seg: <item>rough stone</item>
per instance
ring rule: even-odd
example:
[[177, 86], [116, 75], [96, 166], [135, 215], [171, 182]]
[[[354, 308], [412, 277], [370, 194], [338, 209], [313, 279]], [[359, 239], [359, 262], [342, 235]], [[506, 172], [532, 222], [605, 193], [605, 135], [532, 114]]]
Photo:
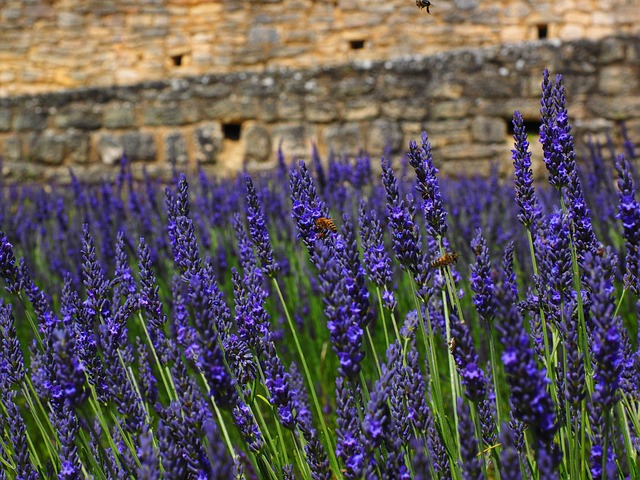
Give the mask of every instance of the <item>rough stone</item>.
[[271, 137], [267, 129], [258, 124], [253, 124], [248, 127], [243, 135], [245, 146], [245, 161], [252, 161], [263, 162], [269, 159], [272, 153], [271, 149], [272, 147]]
[[305, 104], [304, 108], [305, 118], [308, 121], [316, 123], [327, 123], [336, 120], [338, 117], [338, 111], [335, 102], [331, 102], [324, 98], [320, 99], [314, 96], [305, 97]]
[[480, 116], [473, 119], [471, 123], [472, 135], [473, 140], [482, 143], [500, 143], [505, 141], [507, 137], [507, 126], [505, 121], [500, 118], [484, 117]]
[[135, 126], [135, 110], [132, 105], [114, 104], [105, 109], [103, 120], [105, 127], [111, 129], [129, 128]]
[[131, 161], [155, 161], [157, 153], [155, 136], [151, 133], [137, 132], [128, 133], [122, 134], [119, 138], [124, 151], [124, 155]]
[[99, 156], [102, 162], [107, 165], [113, 165], [120, 161], [120, 160], [124, 154], [124, 149], [122, 144], [116, 136], [109, 134], [104, 134], [100, 136], [97, 146]]
[[218, 159], [218, 154], [222, 151], [223, 137], [220, 124], [214, 123], [210, 123], [198, 128], [194, 131], [195, 157], [197, 162], [208, 164], [216, 163]]
[[75, 128], [81, 130], [95, 130], [101, 128], [102, 122], [100, 114], [93, 109], [81, 106], [76, 108], [72, 106], [68, 111], [57, 113], [54, 118], [55, 126], [61, 129]]
[[39, 108], [27, 107], [27, 109], [20, 111], [14, 116], [13, 123], [13, 129], [17, 131], [36, 131], [45, 130], [47, 123], [47, 114]]
[[19, 137], [15, 136], [7, 137], [3, 154], [3, 160], [10, 162], [19, 162], [22, 158], [22, 143]]
[[188, 156], [187, 145], [184, 136], [179, 132], [172, 132], [165, 137], [164, 142], [164, 157], [169, 163], [176, 164], [186, 164], [188, 161]]
[[2, 108], [1, 110], [0, 108], [0, 131], [9, 131], [11, 128], [11, 113], [9, 109]]
[[143, 110], [143, 124], [151, 126], [163, 125], [174, 126], [178, 126], [194, 122], [198, 120], [198, 110], [182, 103], [173, 102], [161, 104], [154, 104], [147, 107]]
[[403, 147], [403, 133], [398, 122], [381, 119], [375, 119], [366, 130], [366, 140], [367, 149], [373, 156], [379, 156], [388, 148], [395, 153], [401, 151]]
[[65, 157], [70, 160], [72, 164], [84, 164], [90, 162], [89, 152], [90, 146], [90, 139], [87, 134], [79, 131], [71, 130], [64, 134], [65, 153]]
[[353, 154], [360, 150], [364, 145], [364, 140], [361, 129], [359, 124], [355, 123], [344, 123], [344, 124], [328, 126], [325, 130], [324, 137], [324, 142], [327, 147], [335, 152]]
[[49, 165], [61, 165], [64, 159], [64, 154], [65, 140], [63, 135], [58, 135], [48, 131], [41, 134], [31, 134], [28, 145], [29, 149], [27, 156], [32, 161], [36, 163], [41, 163]]

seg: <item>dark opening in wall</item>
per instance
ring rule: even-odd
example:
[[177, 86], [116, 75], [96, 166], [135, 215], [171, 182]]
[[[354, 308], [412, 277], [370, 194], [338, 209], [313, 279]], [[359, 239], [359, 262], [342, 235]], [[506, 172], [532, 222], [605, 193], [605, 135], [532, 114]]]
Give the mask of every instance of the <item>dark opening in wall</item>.
[[538, 39], [546, 39], [548, 36], [548, 25], [546, 24], [538, 24], [537, 27], [537, 31]]
[[180, 54], [178, 55], [171, 56], [171, 60], [174, 66], [182, 66], [183, 56], [184, 55]]
[[[526, 135], [538, 135], [540, 130], [541, 121], [538, 119], [527, 119], [525, 118], [523, 122], [525, 129]], [[507, 124], [507, 129], [509, 136], [513, 136], [514, 132], [512, 120], [511, 118], [504, 120]]]
[[224, 139], [235, 141], [240, 140], [241, 132], [241, 123], [224, 123], [222, 127]]
[[353, 50], [363, 49], [365, 45], [365, 40], [361, 39], [359, 40], [352, 40], [348, 43], [350, 43], [350, 48]]

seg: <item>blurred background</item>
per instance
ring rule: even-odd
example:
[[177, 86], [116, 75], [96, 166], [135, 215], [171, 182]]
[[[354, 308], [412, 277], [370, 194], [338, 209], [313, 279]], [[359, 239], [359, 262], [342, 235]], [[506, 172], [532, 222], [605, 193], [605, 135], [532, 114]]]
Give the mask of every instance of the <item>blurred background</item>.
[[450, 173], [470, 168], [485, 172], [493, 161], [509, 162], [510, 117], [519, 108], [535, 134], [543, 69], [564, 75], [578, 140], [618, 135], [623, 120], [632, 138], [640, 138], [640, 46], [640, 6], [638, 0], [577, 1], [477, 0], [434, 1], [429, 14], [412, 0], [133, 0], [2, 0], [0, 6], [0, 146], [5, 177], [68, 179], [68, 165], [86, 178], [115, 169], [122, 155], [147, 166], [152, 174], [164, 176], [173, 164], [189, 170], [199, 164], [218, 174], [231, 174], [242, 169], [272, 168], [279, 145], [286, 154], [307, 157], [315, 144], [323, 157], [331, 153], [356, 155], [362, 148], [379, 157], [385, 148], [399, 154], [424, 129], [430, 134], [439, 164]]

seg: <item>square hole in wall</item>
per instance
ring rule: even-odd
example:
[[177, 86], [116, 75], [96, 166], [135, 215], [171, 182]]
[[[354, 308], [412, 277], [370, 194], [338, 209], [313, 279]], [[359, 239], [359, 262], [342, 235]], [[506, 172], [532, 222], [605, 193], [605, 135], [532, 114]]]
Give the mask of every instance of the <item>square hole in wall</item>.
[[[541, 122], [539, 119], [528, 119], [524, 118], [523, 122], [525, 129], [525, 131], [528, 136], [533, 135], [538, 135], [540, 130]], [[514, 133], [513, 123], [511, 118], [505, 120], [507, 126], [507, 131], [510, 137], [512, 137]]]
[[363, 49], [365, 45], [365, 40], [363, 39], [355, 39], [357, 40], [352, 40], [349, 42], [350, 46], [350, 49], [354, 50]]
[[546, 24], [539, 24], [536, 26], [537, 32], [537, 38], [540, 39], [546, 39], [548, 36], [548, 25]]
[[179, 55], [175, 55], [171, 56], [171, 61], [173, 65], [174, 66], [178, 67], [182, 65], [183, 63], [183, 55], [181, 54], [177, 54]]
[[232, 123], [224, 123], [222, 126], [223, 136], [225, 140], [239, 141], [241, 136], [241, 123], [236, 122]]

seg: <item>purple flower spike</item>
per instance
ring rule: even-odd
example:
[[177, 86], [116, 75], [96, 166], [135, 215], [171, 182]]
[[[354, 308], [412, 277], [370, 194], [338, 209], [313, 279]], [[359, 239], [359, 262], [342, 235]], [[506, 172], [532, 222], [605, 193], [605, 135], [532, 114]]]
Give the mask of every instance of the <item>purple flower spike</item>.
[[461, 377], [462, 384], [465, 388], [465, 396], [475, 403], [480, 402], [486, 396], [486, 378], [484, 372], [479, 365], [479, 358], [475, 350], [470, 332], [466, 324], [457, 319], [457, 315], [451, 314], [451, 339], [450, 349], [455, 361], [458, 372]]
[[18, 339], [11, 304], [6, 304], [0, 299], [0, 390], [8, 390], [11, 386], [21, 382], [25, 374], [23, 354]]
[[460, 441], [460, 455], [462, 462], [463, 478], [474, 479], [484, 479], [481, 466], [481, 462], [478, 453], [478, 443], [476, 438], [474, 425], [471, 419], [469, 407], [462, 398], [457, 398], [458, 424], [458, 429]]
[[421, 145], [419, 148], [416, 142], [412, 141], [409, 146], [410, 150], [407, 156], [410, 164], [416, 172], [417, 180], [417, 189], [424, 201], [423, 206], [428, 234], [436, 238], [445, 236], [447, 229], [447, 225], [446, 220], [447, 214], [443, 206], [440, 189], [436, 175], [438, 171], [433, 164], [431, 145], [428, 139], [426, 132], [423, 132]]
[[632, 176], [630, 163], [620, 154], [615, 164], [618, 174], [619, 204], [617, 218], [621, 221], [626, 250], [625, 265], [626, 269], [624, 278], [625, 284], [625, 288], [628, 288], [637, 295], [640, 293], [640, 283], [639, 279], [640, 271], [640, 204], [636, 199], [636, 190]]
[[533, 174], [531, 168], [531, 155], [523, 118], [519, 111], [514, 111], [513, 121], [515, 146], [512, 152], [512, 157], [514, 168], [515, 198], [520, 210], [518, 214], [518, 220], [527, 228], [539, 222], [541, 214], [540, 209], [533, 185]]
[[247, 191], [247, 197], [246, 214], [251, 238], [261, 262], [263, 271], [269, 276], [273, 276], [276, 272], [276, 266], [273, 261], [273, 251], [268, 230], [267, 230], [265, 217], [258, 196], [250, 176], [245, 176]]
[[490, 322], [497, 310], [493, 279], [488, 247], [480, 229], [475, 236], [471, 243], [471, 247], [476, 256], [476, 261], [471, 267], [471, 287], [474, 292], [473, 301], [477, 311], [482, 319], [486, 322]]

